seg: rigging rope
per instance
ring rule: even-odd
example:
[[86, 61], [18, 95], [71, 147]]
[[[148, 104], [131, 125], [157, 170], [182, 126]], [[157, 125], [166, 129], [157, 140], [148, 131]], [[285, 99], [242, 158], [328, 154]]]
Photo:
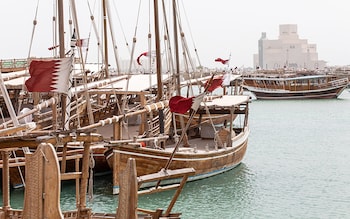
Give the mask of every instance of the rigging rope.
[[93, 169], [95, 166], [95, 160], [93, 155], [93, 151], [91, 149], [90, 153], [89, 166], [90, 170], [89, 183], [89, 187], [88, 191], [89, 201], [90, 203], [93, 199]]
[[205, 107], [206, 112], [209, 118], [211, 124], [214, 131], [214, 139], [216, 149], [218, 146], [218, 139], [220, 142], [222, 146], [223, 144], [223, 143], [221, 139], [218, 134], [218, 129], [217, 131], [211, 116], [210, 113], [209, 109], [204, 100], [203, 103]]
[[[120, 73], [120, 67], [118, 51], [117, 52], [118, 47], [116, 45], [113, 27], [114, 27], [113, 23], [113, 19], [111, 19], [110, 5], [108, 0], [106, 0], [106, 12], [108, 20], [109, 27], [111, 36], [112, 43], [114, 55], [117, 68], [117, 72]], [[108, 67], [107, 65], [106, 68]]]
[[138, 9], [136, 22], [135, 27], [133, 39], [132, 52], [131, 50], [130, 61], [129, 66], [128, 73], [131, 73], [131, 68], [133, 63], [134, 63], [135, 70], [136, 68], [134, 60], [133, 62], [134, 57], [134, 52], [137, 38], [136, 38], [138, 26], [139, 19], [140, 15], [141, 1], [141, 0], [139, 2], [139, 4]]
[[31, 50], [33, 42], [35, 29], [36, 28], [37, 20], [38, 11], [39, 5], [39, 1], [41, 0], [38, 0], [37, 3], [35, 14], [33, 22], [33, 27], [31, 36], [29, 49], [27, 58], [30, 58], [31, 56]]
[[[31, 52], [34, 38], [35, 29], [36, 31], [37, 20], [39, 5], [40, 0], [38, 0], [36, 6], [35, 13], [33, 21], [33, 24], [31, 36], [29, 46], [27, 58], [28, 61], [31, 56]], [[23, 77], [22, 90], [23, 91], [25, 90], [25, 77]], [[19, 101], [19, 106], [18, 110], [17, 114], [18, 113], [22, 105], [22, 103], [23, 102]], [[20, 92], [20, 100], [24, 98], [23, 97], [24, 93], [22, 92]], [[28, 66], [26, 69], [26, 73], [28, 73]]]
[[198, 53], [198, 51], [195, 44], [193, 37], [193, 35], [191, 31], [191, 28], [189, 23], [188, 18], [184, 5], [183, 1], [181, 1], [183, 9], [187, 23], [187, 24], [189, 28], [189, 32], [192, 40], [192, 44], [193, 43], [196, 56], [199, 63], [200, 68], [202, 66], [200, 60]]
[[[115, 7], [113, 7], [116, 13], [115, 13], [118, 19], [118, 20], [122, 33], [126, 46], [129, 52], [130, 53], [131, 53], [128, 41], [127, 40], [123, 26], [120, 18], [119, 13], [116, 6], [115, 1], [111, 1], [113, 2], [113, 6]], [[139, 9], [140, 11], [140, 7], [139, 5]]]

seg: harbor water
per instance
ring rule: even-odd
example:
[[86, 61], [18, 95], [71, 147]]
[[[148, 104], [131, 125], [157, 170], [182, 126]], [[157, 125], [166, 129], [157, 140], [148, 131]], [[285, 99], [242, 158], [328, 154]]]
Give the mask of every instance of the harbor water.
[[[251, 133], [246, 155], [241, 165], [231, 171], [203, 180], [187, 183], [174, 208], [173, 212], [182, 212], [182, 219], [198, 219], [273, 218], [333, 218], [350, 218], [350, 90], [345, 90], [338, 99], [320, 100], [281, 100], [275, 101], [253, 100], [250, 106], [250, 113], [249, 117]], [[118, 201], [118, 196], [112, 194], [112, 176], [95, 177], [94, 182], [93, 196], [89, 205], [95, 212], [115, 212]], [[139, 197], [139, 207], [151, 209], [166, 208], [172, 197], [173, 191]], [[74, 183], [64, 182], [61, 197], [61, 207], [66, 210], [74, 209], [75, 205], [75, 190]], [[16, 208], [23, 206], [23, 190], [11, 190], [11, 207]]]

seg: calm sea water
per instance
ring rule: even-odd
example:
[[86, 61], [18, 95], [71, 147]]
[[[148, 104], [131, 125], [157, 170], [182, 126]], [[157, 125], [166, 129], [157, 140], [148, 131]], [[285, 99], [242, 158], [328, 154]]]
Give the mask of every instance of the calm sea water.
[[[197, 218], [201, 219], [268, 218], [333, 218], [350, 218], [350, 92], [346, 89], [338, 99], [324, 100], [266, 101], [260, 100], [252, 101], [250, 109], [250, 123], [251, 133], [247, 152], [242, 164], [233, 170], [215, 177], [186, 184], [185, 188], [174, 207], [174, 211], [181, 212], [184, 219]], [[89, 205], [95, 212], [115, 212], [118, 201], [118, 196], [112, 195], [112, 177], [99, 177], [94, 180], [94, 196], [92, 201]], [[160, 207], [165, 209], [174, 193], [170, 191], [159, 194], [139, 197], [139, 206], [143, 208], [155, 209]], [[74, 184], [63, 184], [63, 191], [61, 197], [61, 207], [67, 210], [75, 207], [75, 191]], [[22, 207], [23, 191], [17, 190], [11, 193], [12, 200], [11, 207]]]

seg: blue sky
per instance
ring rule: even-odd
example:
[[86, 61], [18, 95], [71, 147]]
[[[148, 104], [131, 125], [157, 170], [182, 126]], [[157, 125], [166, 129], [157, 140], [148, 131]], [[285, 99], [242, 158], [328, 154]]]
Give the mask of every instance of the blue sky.
[[[181, 0], [179, 4], [184, 31], [191, 53], [196, 48], [202, 65], [212, 67], [221, 67], [219, 63], [213, 62], [216, 57], [228, 58], [231, 53], [231, 66], [242, 66], [249, 67], [253, 66], [253, 54], [257, 52], [257, 42], [262, 32], [266, 32], [268, 39], [278, 39], [279, 24], [297, 24], [299, 37], [317, 45], [319, 59], [327, 61], [329, 65], [350, 65], [350, 15], [346, 6], [346, 0], [320, 1], [314, 1], [296, 0], [292, 1], [274, 0], [247, 0], [243, 1], [221, 0], [212, 1], [186, 0]], [[29, 56], [47, 56], [51, 55], [47, 48], [53, 46], [52, 22], [53, 10], [53, 0], [12, 0], [10, 1], [0, 1], [1, 34], [0, 47], [0, 59], [13, 58], [25, 58]], [[136, 27], [139, 5], [141, 1], [137, 33], [137, 45], [135, 49], [135, 56], [148, 49], [147, 39], [148, 27], [153, 25], [153, 18], [149, 18], [150, 13], [148, 3], [154, 1], [138, 0], [113, 0], [110, 9], [115, 16], [112, 23], [116, 38], [120, 57], [128, 60], [130, 48], [125, 47], [127, 42], [131, 46]], [[99, 1], [85, 0], [75, 0], [79, 15], [80, 37], [85, 38], [93, 35], [87, 4], [89, 2], [91, 9], [95, 12], [99, 10]], [[37, 21], [32, 46], [29, 54], [31, 37], [37, 4], [38, 4]], [[96, 20], [99, 19], [99, 13], [95, 13]], [[97, 21], [96, 27], [100, 28], [101, 24]], [[69, 1], [64, 0], [66, 5]]]

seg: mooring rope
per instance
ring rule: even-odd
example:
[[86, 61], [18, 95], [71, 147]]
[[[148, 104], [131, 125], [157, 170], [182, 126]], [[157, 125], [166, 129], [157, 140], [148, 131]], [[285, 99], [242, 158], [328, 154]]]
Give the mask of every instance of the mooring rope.
[[91, 151], [90, 154], [89, 166], [90, 170], [89, 182], [88, 191], [89, 202], [92, 202], [93, 200], [93, 169], [95, 166], [95, 162], [93, 154], [93, 151]]

